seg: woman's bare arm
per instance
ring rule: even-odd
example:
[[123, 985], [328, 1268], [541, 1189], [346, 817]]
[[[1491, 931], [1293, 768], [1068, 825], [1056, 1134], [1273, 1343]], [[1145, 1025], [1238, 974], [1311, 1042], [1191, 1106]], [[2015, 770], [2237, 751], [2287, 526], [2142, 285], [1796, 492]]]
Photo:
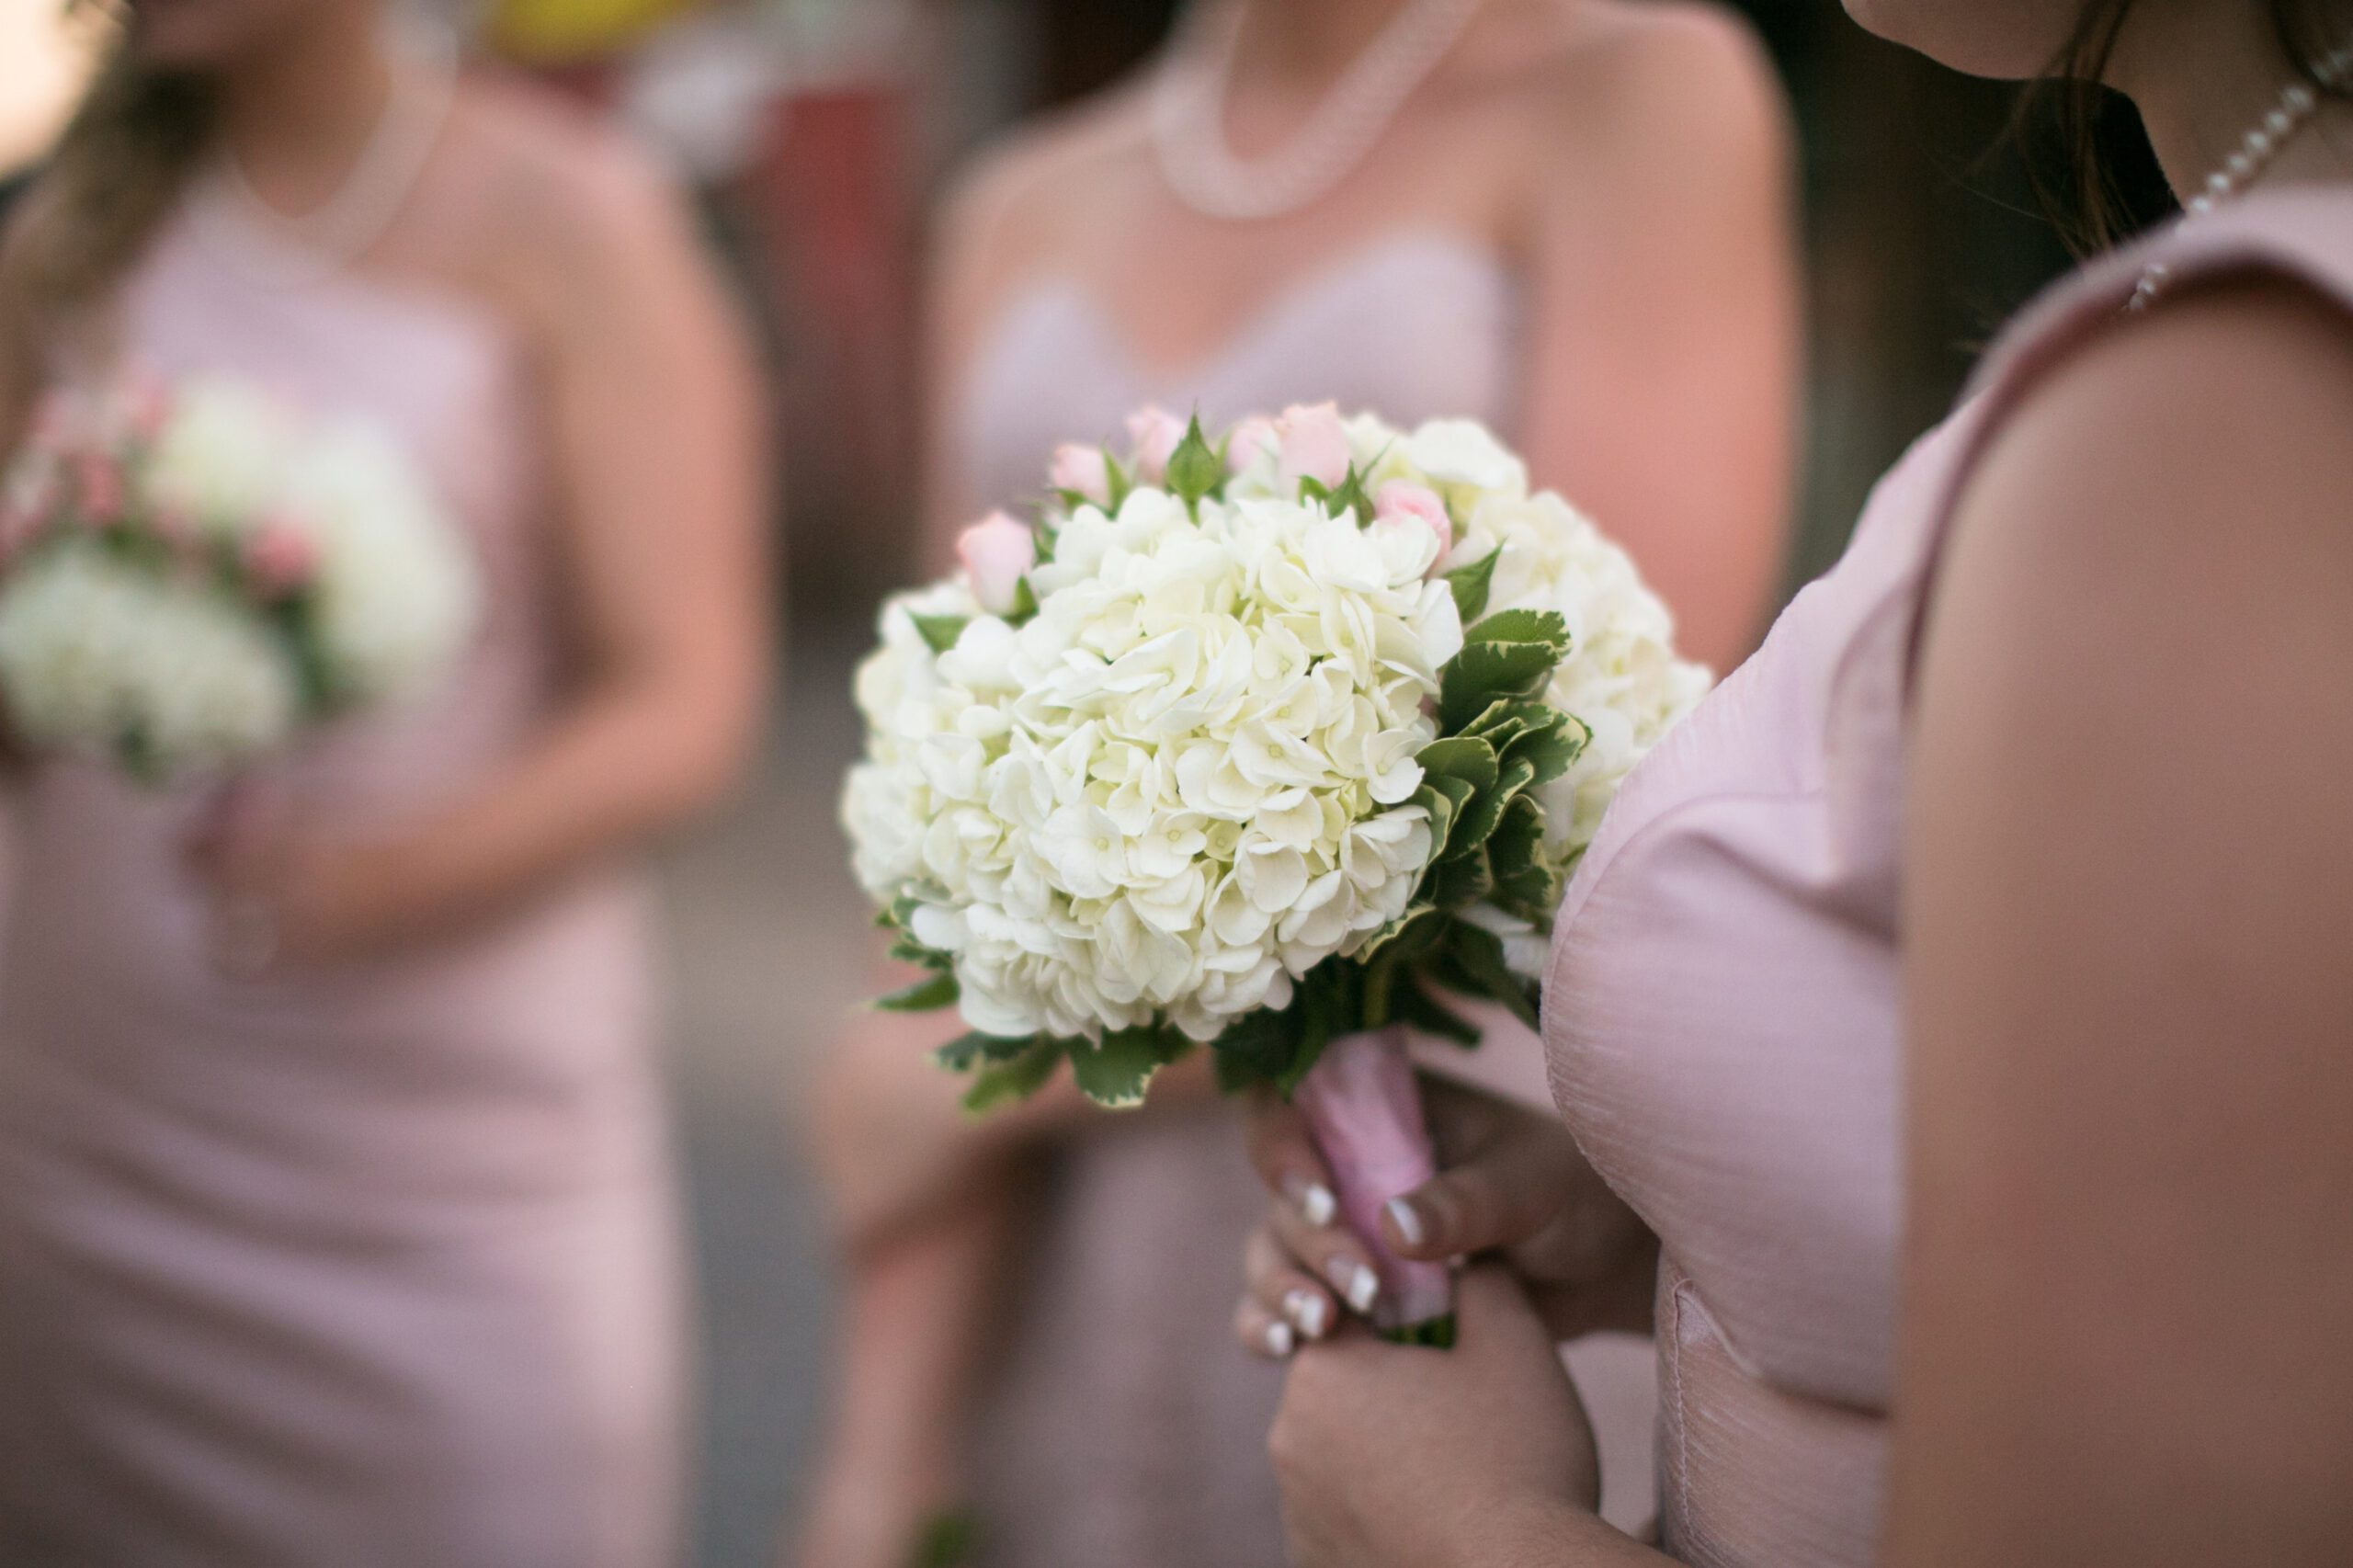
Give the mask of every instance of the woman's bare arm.
[[304, 844], [275, 872], [290, 954], [337, 952], [443, 931], [495, 913], [580, 867], [630, 848], [710, 803], [733, 780], [759, 722], [770, 642], [764, 480], [755, 388], [735, 325], [681, 208], [656, 174], [614, 151], [582, 152], [599, 163], [536, 187], [533, 199], [515, 203], [512, 270], [531, 279], [551, 444], [563, 629], [570, 640], [577, 676], [549, 720], [506, 767], [444, 812], [384, 842]]
[[2341, 315], [2276, 284], [2183, 298], [2092, 349], [2040, 392], [1993, 448], [1965, 498], [1925, 652], [1908, 856], [1910, 1207], [1888, 1562], [1901, 1565], [2043, 1562], [2136, 1568], [2246, 1562], [2279, 1568], [2344, 1562], [2353, 1532], [2353, 1342], [2344, 1331], [2353, 1279], [2353, 824], [2344, 808], [2353, 743], [2353, 336]]
[[1524, 427], [1532, 475], [1561, 489], [1625, 544], [1677, 615], [1684, 651], [1724, 672], [1754, 646], [1782, 564], [1791, 508], [1801, 318], [1788, 117], [1769, 67], [1739, 23], [1687, 8], [1595, 41], [1559, 62], [1530, 162], [1540, 173], [1528, 245], [1532, 307]]

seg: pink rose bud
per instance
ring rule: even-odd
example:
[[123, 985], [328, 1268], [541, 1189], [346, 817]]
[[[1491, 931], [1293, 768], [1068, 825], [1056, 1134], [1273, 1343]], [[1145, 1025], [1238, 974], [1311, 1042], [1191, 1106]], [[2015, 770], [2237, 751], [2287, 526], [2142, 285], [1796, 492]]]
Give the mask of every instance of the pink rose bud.
[[96, 455], [85, 455], [76, 465], [79, 496], [85, 522], [91, 527], [107, 527], [120, 519], [126, 500], [121, 472], [111, 461]]
[[1442, 558], [1454, 544], [1451, 519], [1441, 498], [1428, 487], [1411, 482], [1399, 480], [1382, 485], [1374, 498], [1374, 519], [1376, 523], [1428, 527], [1438, 538], [1438, 556]]
[[280, 519], [266, 523], [245, 546], [244, 564], [261, 594], [270, 598], [284, 597], [306, 584], [316, 568], [316, 554], [312, 540], [301, 529]]
[[1020, 582], [1037, 560], [1035, 538], [1030, 528], [999, 510], [964, 530], [958, 540], [957, 553], [975, 597], [990, 614], [1006, 615], [1014, 609]]
[[1100, 507], [1109, 504], [1110, 485], [1107, 459], [1101, 449], [1065, 442], [1054, 450], [1048, 481], [1053, 489], [1076, 494]]
[[1279, 442], [1279, 476], [1285, 484], [1295, 484], [1302, 479], [1313, 479], [1328, 489], [1336, 489], [1345, 482], [1352, 463], [1352, 453], [1336, 404], [1328, 403], [1313, 405], [1295, 405], [1286, 410], [1276, 425]]
[[1156, 485], [1165, 478], [1167, 463], [1188, 431], [1188, 424], [1155, 405], [1150, 405], [1130, 415], [1126, 425], [1135, 447], [1135, 466], [1141, 482]]
[[1279, 449], [1279, 437], [1275, 421], [1259, 415], [1244, 419], [1229, 435], [1227, 457], [1230, 472], [1238, 475], [1267, 453]]

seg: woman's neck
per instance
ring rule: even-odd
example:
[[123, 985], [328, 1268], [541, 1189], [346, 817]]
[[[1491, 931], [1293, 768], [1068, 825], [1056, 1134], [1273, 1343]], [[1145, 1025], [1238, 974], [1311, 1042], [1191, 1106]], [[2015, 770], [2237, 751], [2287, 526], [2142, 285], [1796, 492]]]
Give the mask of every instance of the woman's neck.
[[[2134, 101], [2168, 183], [2183, 199], [2194, 195], [2240, 146], [2245, 134], [2277, 106], [2282, 90], [2302, 77], [2279, 44], [2264, 7], [2219, 6], [2208, 0], [2143, 0], [2121, 34], [2108, 79]], [[2353, 104], [2324, 97], [2320, 110], [2274, 156], [2256, 185], [2353, 178]]]
[[1244, 11], [1235, 57], [1241, 69], [1267, 77], [1302, 78], [1320, 85], [1347, 66], [1411, 0], [1241, 0]]
[[329, 200], [344, 182], [382, 115], [394, 85], [394, 71], [374, 8], [354, 5], [320, 5], [307, 10], [303, 21], [235, 64], [220, 78], [222, 140], [248, 185], [274, 209], [290, 214], [308, 211]]

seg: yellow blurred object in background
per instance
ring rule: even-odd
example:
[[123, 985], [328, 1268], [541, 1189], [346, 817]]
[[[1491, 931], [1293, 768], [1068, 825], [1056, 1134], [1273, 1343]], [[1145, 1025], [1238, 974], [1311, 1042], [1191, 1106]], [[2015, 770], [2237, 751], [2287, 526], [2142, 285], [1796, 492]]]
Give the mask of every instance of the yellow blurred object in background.
[[546, 65], [579, 64], [603, 59], [630, 46], [660, 23], [699, 4], [701, 0], [495, 0], [489, 12], [487, 33], [490, 42], [502, 55], [526, 63]]

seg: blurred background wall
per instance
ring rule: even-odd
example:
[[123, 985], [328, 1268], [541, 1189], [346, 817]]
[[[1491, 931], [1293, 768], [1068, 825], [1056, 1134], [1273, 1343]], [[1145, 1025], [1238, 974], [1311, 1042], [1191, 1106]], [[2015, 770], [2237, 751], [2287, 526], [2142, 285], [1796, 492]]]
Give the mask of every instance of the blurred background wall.
[[[786, 469], [790, 673], [761, 776], [728, 815], [667, 856], [679, 1133], [693, 1187], [706, 1338], [705, 1449], [699, 1562], [731, 1568], [764, 1562], [814, 1432], [830, 1304], [819, 1222], [794, 1156], [790, 1118], [801, 1072], [862, 988], [868, 926], [833, 826], [833, 791], [856, 743], [846, 685], [879, 594], [911, 574], [915, 521], [918, 305], [930, 202], [964, 153], [1011, 120], [1080, 96], [1136, 67], [1165, 32], [1176, 0], [436, 0], [509, 68], [529, 72], [661, 143], [699, 194], [711, 241], [737, 278], [776, 381], [776, 441]], [[1737, 0], [1768, 40], [1797, 105], [1802, 142], [1812, 321], [1808, 481], [1792, 587], [1833, 561], [1872, 480], [1948, 404], [1993, 325], [2067, 259], [2035, 208], [2017, 153], [1997, 148], [2012, 91], [1961, 78], [1861, 33], [1827, 0]], [[34, 164], [74, 92], [94, 29], [66, 22], [63, 0], [0, 0], [0, 183]], [[2132, 199], [2148, 210], [2161, 204], [2129, 115], [2113, 131]]]

